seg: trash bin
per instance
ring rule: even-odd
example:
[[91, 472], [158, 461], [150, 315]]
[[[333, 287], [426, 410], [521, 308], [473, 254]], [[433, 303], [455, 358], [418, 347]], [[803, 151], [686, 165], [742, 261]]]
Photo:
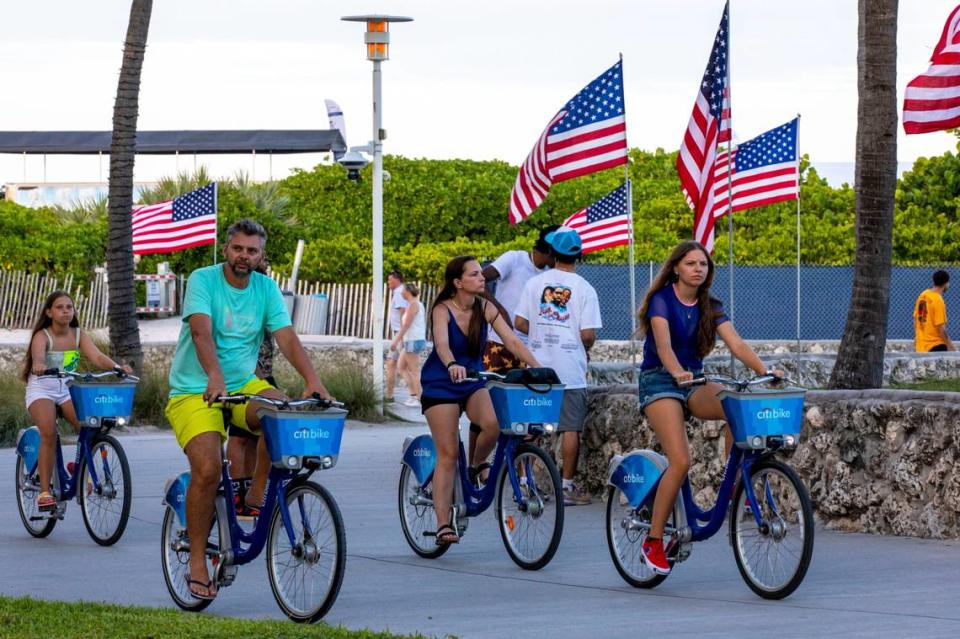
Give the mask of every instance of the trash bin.
[[293, 322], [296, 333], [303, 335], [325, 335], [328, 306], [328, 299], [325, 293], [309, 295], [297, 295]]

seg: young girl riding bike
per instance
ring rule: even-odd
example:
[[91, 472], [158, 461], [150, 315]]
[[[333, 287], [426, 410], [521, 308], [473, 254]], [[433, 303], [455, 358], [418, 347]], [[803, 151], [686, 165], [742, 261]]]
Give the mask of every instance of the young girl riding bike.
[[[649, 534], [642, 545], [643, 558], [654, 572], [666, 575], [671, 569], [664, 551], [662, 535], [679, 490], [690, 466], [690, 451], [685, 426], [685, 412], [704, 420], [724, 420], [725, 416], [717, 395], [723, 388], [711, 382], [698, 387], [682, 387], [678, 384], [702, 374], [703, 359], [714, 347], [718, 335], [735, 357], [759, 375], [772, 374], [782, 378], [782, 371], [768, 371], [761, 360], [739, 335], [723, 311], [721, 302], [709, 295], [714, 276], [714, 263], [705, 248], [696, 241], [684, 241], [675, 248], [651, 285], [638, 313], [641, 334], [646, 336], [639, 380], [640, 404], [669, 462], [657, 489]], [[728, 455], [733, 442], [729, 426], [725, 426], [725, 448]]]
[[[55, 455], [57, 409], [78, 433], [81, 428], [65, 380], [57, 377], [37, 377], [48, 369], [75, 372], [82, 354], [95, 366], [102, 369], [114, 369], [119, 365], [100, 351], [89, 336], [81, 331], [73, 301], [65, 291], [54, 291], [46, 299], [32, 331], [21, 378], [27, 383], [25, 401], [29, 414], [41, 433], [41, 443], [38, 458], [39, 486], [37, 505], [39, 510], [48, 511], [56, 508], [56, 498], [50, 493], [50, 483]], [[128, 373], [132, 373], [130, 366], [121, 366]]]

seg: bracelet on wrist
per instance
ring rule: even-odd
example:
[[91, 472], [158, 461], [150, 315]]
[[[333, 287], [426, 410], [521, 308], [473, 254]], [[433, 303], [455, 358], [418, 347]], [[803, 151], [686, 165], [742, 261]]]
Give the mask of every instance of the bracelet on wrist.
[[450, 369], [452, 366], [459, 365], [457, 361], [455, 360], [454, 360], [445, 365], [447, 369]]

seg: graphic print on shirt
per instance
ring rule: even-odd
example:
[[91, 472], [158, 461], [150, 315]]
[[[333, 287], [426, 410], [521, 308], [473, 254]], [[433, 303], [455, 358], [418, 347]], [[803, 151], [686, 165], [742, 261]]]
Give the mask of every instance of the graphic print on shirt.
[[572, 292], [569, 287], [561, 285], [546, 285], [541, 293], [539, 315], [540, 318], [561, 324], [566, 324], [570, 321], [571, 314], [568, 308], [571, 302]]
[[917, 320], [921, 326], [925, 326], [927, 319], [928, 315], [927, 304], [926, 300], [920, 300], [917, 311]]

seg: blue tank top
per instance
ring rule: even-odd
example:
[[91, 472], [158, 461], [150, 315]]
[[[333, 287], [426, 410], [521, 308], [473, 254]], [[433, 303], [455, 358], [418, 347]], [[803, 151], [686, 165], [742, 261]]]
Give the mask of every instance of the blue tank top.
[[[422, 395], [427, 398], [442, 399], [464, 399], [485, 386], [484, 381], [455, 383], [450, 380], [448, 371], [438, 354], [435, 345], [421, 372]], [[474, 356], [469, 355], [468, 340], [459, 327], [448, 307], [448, 343], [455, 360], [469, 370], [483, 371], [482, 351], [487, 339], [488, 329], [484, 321], [481, 336], [481, 352]]]

